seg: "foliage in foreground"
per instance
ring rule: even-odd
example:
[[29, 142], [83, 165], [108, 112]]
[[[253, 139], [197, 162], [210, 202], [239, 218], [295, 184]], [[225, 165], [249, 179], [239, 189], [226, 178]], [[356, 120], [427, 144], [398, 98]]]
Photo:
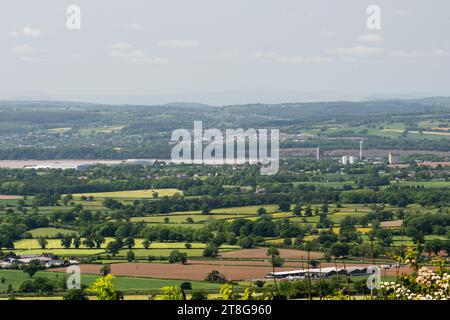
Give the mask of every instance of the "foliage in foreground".
[[108, 274], [99, 278], [89, 287], [88, 292], [96, 295], [99, 300], [119, 300], [124, 298], [121, 292], [116, 290], [113, 283], [114, 275]]
[[[385, 299], [392, 300], [450, 300], [450, 275], [446, 269], [444, 260], [441, 259], [436, 262], [437, 270], [433, 271], [425, 267], [421, 267], [419, 263], [420, 259], [418, 248], [408, 250], [403, 261], [409, 264], [415, 271], [414, 273], [408, 276], [403, 276], [396, 282], [385, 282], [381, 284], [381, 291]], [[401, 261], [403, 259], [399, 258], [397, 259]]]

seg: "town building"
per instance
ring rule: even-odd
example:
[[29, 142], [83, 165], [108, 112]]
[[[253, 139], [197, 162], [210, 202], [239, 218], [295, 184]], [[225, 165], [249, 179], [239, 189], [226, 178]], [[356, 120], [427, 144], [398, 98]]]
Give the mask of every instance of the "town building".
[[393, 152], [389, 152], [388, 159], [389, 164], [397, 164], [401, 162], [400, 158], [400, 154], [398, 153]]

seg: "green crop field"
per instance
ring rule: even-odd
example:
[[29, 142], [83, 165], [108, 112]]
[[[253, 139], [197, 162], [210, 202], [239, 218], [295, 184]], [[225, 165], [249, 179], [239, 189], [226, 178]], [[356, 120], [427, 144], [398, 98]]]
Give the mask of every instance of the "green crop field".
[[29, 254], [33, 254], [33, 255], [37, 254], [50, 253], [60, 257], [81, 256], [98, 255], [96, 254], [104, 253], [104, 250], [100, 249], [32, 249], [28, 250], [17, 250], [13, 252], [18, 255]]
[[66, 229], [52, 228], [36, 228], [38, 229], [33, 229], [29, 231], [28, 231], [33, 237], [34, 238], [50, 238], [54, 237], [59, 234], [69, 235], [72, 234], [77, 234], [77, 231], [73, 230]]
[[393, 182], [390, 184], [394, 185], [398, 184], [397, 183], [402, 186], [412, 186], [416, 187], [433, 188], [450, 188], [450, 181], [401, 181], [397, 182]]
[[230, 214], [235, 213], [253, 215], [257, 214], [257, 210], [262, 207], [266, 209], [268, 213], [276, 212], [277, 210], [277, 205], [262, 205], [260, 206], [249, 206], [237, 207], [225, 208], [215, 209], [211, 211], [214, 213], [221, 213]]
[[[119, 277], [115, 277], [114, 284], [118, 290], [127, 291], [140, 291], [157, 292], [161, 287], [177, 285], [177, 286], [186, 281], [180, 280], [172, 280], [147, 278], [129, 277], [117, 276]], [[0, 293], [6, 291], [10, 283], [14, 290], [18, 290], [22, 282], [30, 278], [25, 273], [19, 270], [0, 270], [0, 277], [3, 281], [0, 284]], [[69, 275], [64, 273], [54, 272], [39, 272], [33, 277], [43, 277], [55, 280], [65, 281], [65, 280]], [[195, 281], [190, 281], [194, 290], [218, 290], [219, 284]], [[81, 280], [82, 284], [89, 286], [101, 275], [81, 274]]]
[[353, 187], [357, 186], [356, 185], [354, 181], [310, 181], [307, 181], [303, 182], [295, 182], [294, 185], [310, 185], [326, 187], [331, 188], [341, 188], [345, 185], [349, 185]]
[[[133, 250], [133, 251], [136, 257], [141, 258], [147, 258], [148, 256], [161, 257], [168, 257], [170, 254], [174, 249], [137, 249]], [[203, 249], [181, 249], [180, 247], [179, 251], [187, 254], [189, 258], [200, 257], [202, 257], [203, 253]], [[129, 250], [127, 249], [122, 249], [118, 255], [119, 256], [123, 256], [124, 258], [127, 254]]]
[[141, 221], [149, 223], [165, 223], [165, 219], [168, 218], [170, 223], [174, 223], [178, 224], [182, 223], [186, 223], [186, 219], [191, 218], [194, 220], [194, 223], [199, 223], [204, 222], [209, 219], [224, 220], [240, 218], [240, 217], [245, 218], [249, 216], [248, 214], [242, 214], [236, 213], [238, 214], [217, 214], [203, 215], [199, 214], [195, 215], [174, 215], [170, 214], [166, 215], [160, 215], [141, 217], [135, 217], [130, 219], [130, 221], [135, 222], [139, 222]]
[[151, 189], [147, 190], [137, 190], [127, 191], [107, 192], [93, 193], [73, 194], [74, 198], [79, 198], [83, 196], [88, 196], [86, 197], [92, 196], [95, 198], [149, 198], [153, 198], [153, 192], [157, 192], [159, 197], [168, 196], [172, 196], [177, 193], [182, 194], [184, 193], [180, 190], [176, 189]]
[[[176, 249], [183, 253], [187, 254], [189, 258], [198, 258], [203, 256], [203, 249], [198, 247], [190, 249], [185, 249], [183, 245], [179, 247], [164, 248], [144, 249], [134, 249], [132, 250], [135, 254], [137, 258], [146, 258], [150, 255], [156, 257], [168, 257], [173, 250]], [[219, 252], [225, 252], [240, 249], [235, 246], [224, 246], [219, 249]], [[123, 257], [127, 255], [129, 249], [122, 249], [118, 255]]]
[[[58, 239], [47, 239], [48, 243], [45, 249], [41, 249], [37, 239], [23, 239], [15, 242], [15, 248], [14, 252], [17, 254], [31, 254], [52, 253], [61, 257], [74, 256], [96, 255], [104, 253], [108, 243], [115, 240], [112, 238], [106, 238], [104, 243], [100, 249], [88, 249], [83, 245], [78, 249], [72, 248], [66, 249], [61, 246], [61, 241]], [[175, 249], [188, 253], [188, 257], [201, 257], [206, 244], [197, 242], [191, 243], [192, 249], [186, 249], [184, 242], [152, 242], [148, 250], [143, 248], [143, 239], [135, 239], [135, 245], [132, 250], [134, 251], [137, 257], [148, 257], [148, 255], [168, 257], [171, 251]], [[234, 245], [224, 245], [220, 247], [220, 251], [226, 251], [240, 248]], [[118, 256], [126, 256], [126, 253], [130, 250], [124, 248]]]

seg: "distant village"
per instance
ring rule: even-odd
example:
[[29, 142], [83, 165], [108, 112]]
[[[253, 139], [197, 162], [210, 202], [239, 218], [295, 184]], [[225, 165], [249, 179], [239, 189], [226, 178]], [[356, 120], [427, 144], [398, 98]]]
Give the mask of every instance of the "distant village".
[[48, 253], [44, 253], [39, 255], [31, 254], [25, 254], [18, 256], [10, 256], [0, 260], [0, 269], [15, 269], [19, 268], [24, 265], [27, 265], [33, 262], [38, 262], [45, 268], [67, 267], [67, 266], [80, 264], [78, 260], [61, 260], [56, 256], [52, 254]]

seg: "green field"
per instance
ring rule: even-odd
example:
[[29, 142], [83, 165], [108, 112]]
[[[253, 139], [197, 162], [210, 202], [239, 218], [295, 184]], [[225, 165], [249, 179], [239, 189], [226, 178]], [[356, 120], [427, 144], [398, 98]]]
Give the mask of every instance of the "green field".
[[319, 186], [324, 187], [337, 189], [341, 189], [344, 185], [348, 185], [353, 187], [357, 187], [354, 181], [306, 181], [304, 182], [295, 182], [294, 185], [313, 185], [319, 187]]
[[74, 198], [79, 198], [83, 196], [88, 196], [86, 197], [92, 196], [95, 198], [149, 198], [153, 198], [153, 192], [157, 192], [159, 197], [168, 196], [172, 196], [177, 193], [182, 194], [184, 193], [180, 190], [176, 189], [150, 189], [146, 190], [139, 190], [125, 191], [107, 192], [93, 193], [73, 194]]
[[33, 254], [33, 255], [37, 254], [50, 253], [54, 255], [56, 255], [60, 257], [81, 256], [98, 255], [96, 254], [104, 253], [104, 249], [31, 249], [29, 250], [17, 250], [13, 252], [17, 254], [18, 255], [29, 254]]
[[[37, 239], [23, 239], [15, 242], [15, 248], [14, 252], [19, 255], [22, 254], [32, 254], [51, 253], [61, 257], [78, 256], [96, 255], [105, 253], [105, 249], [108, 243], [115, 240], [112, 238], [106, 238], [104, 243], [100, 249], [88, 249], [83, 245], [78, 249], [72, 248], [66, 249], [61, 246], [61, 240], [57, 239], [47, 239], [48, 243], [46, 249], [41, 249]], [[143, 239], [135, 239], [135, 245], [133, 250], [138, 258], [146, 258], [150, 255], [157, 257], [168, 257], [173, 249], [178, 249], [182, 252], [186, 252], [189, 257], [201, 257], [206, 244], [197, 242], [191, 243], [192, 249], [186, 249], [184, 242], [152, 242], [148, 250], [143, 248]], [[224, 245], [220, 247], [220, 251], [226, 251], [240, 248], [238, 246], [228, 245]], [[124, 248], [119, 254], [119, 256], [125, 256], [129, 250]]]
[[[175, 248], [169, 249], [133, 249], [134, 253], [137, 258], [146, 258], [150, 255], [156, 257], [168, 257]], [[192, 249], [178, 248], [179, 251], [187, 254], [189, 258], [199, 258], [203, 256], [203, 249], [198, 248], [196, 249]], [[128, 249], [122, 249], [118, 255], [119, 256], [126, 257]], [[227, 247], [219, 249], [219, 252], [224, 252], [233, 250], [233, 248], [225, 248]]]
[[401, 186], [412, 186], [416, 187], [433, 188], [450, 188], [450, 181], [400, 181], [398, 182], [391, 182], [391, 185], [395, 185], [398, 184]]
[[[154, 279], [150, 278], [124, 277], [120, 276], [115, 278], [114, 283], [118, 290], [127, 291], [137, 291], [158, 292], [161, 287], [171, 285], [178, 285], [186, 281], [180, 280]], [[22, 282], [30, 278], [24, 272], [17, 270], [0, 270], [0, 278], [5, 281], [0, 281], [0, 293], [6, 291], [10, 283], [14, 290], [18, 290]], [[194, 290], [218, 290], [219, 284], [204, 282], [190, 281]], [[64, 281], [69, 276], [63, 273], [49, 272], [39, 272], [33, 277], [44, 277], [56, 280]], [[90, 286], [100, 275], [81, 274], [81, 283]]]
[[[37, 239], [23, 239], [15, 242], [15, 249], [19, 250], [28, 249], [40, 249], [39, 243]], [[181, 248], [185, 248], [185, 242], [152, 242], [149, 249], [166, 249]], [[57, 239], [47, 239], [48, 243], [46, 247], [48, 249], [62, 249], [65, 248], [61, 246], [61, 240]], [[144, 248], [142, 243], [144, 239], [135, 239], [135, 249], [140, 249]], [[205, 248], [206, 244], [197, 242], [190, 243], [193, 248]], [[114, 241], [114, 238], [105, 238], [105, 243], [100, 247], [105, 249], [109, 242]], [[236, 246], [224, 245], [223, 244], [222, 248], [236, 248]], [[85, 246], [81, 245], [79, 249], [87, 249]], [[84, 240], [83, 238], [80, 240]]]
[[272, 213], [277, 211], [277, 205], [262, 205], [260, 206], [245, 206], [241, 207], [221, 208], [212, 210], [212, 213], [234, 214], [238, 214], [236, 213], [242, 214], [255, 215], [257, 214], [257, 210], [262, 207], [265, 208], [268, 213]]
[[33, 229], [29, 231], [28, 231], [33, 237], [34, 238], [50, 238], [54, 237], [59, 234], [69, 235], [78, 233], [74, 230], [65, 229], [53, 228], [36, 228], [38, 229]]
[[186, 223], [186, 219], [191, 218], [193, 219], [194, 223], [201, 223], [206, 221], [209, 219], [226, 220], [239, 218], [240, 217], [245, 218], [249, 216], [248, 214], [238, 213], [234, 214], [216, 214], [204, 215], [200, 214], [188, 215], [177, 215], [173, 214], [163, 215], [158, 215], [142, 217], [134, 217], [129, 220], [136, 223], [141, 221], [149, 223], [165, 223], [165, 219], [168, 218], [170, 223], [174, 223], [179, 224]]

